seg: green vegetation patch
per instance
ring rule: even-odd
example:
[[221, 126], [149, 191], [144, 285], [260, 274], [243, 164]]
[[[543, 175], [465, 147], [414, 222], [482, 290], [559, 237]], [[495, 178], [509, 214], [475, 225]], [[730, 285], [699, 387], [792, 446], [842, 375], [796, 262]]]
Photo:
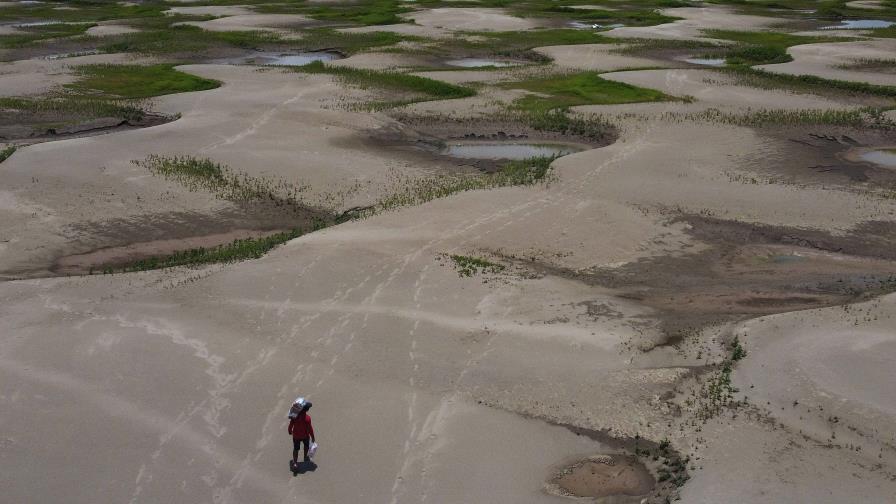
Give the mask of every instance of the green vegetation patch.
[[615, 43], [615, 41], [592, 30], [562, 29], [532, 29], [534, 30], [494, 32], [463, 32], [464, 39], [457, 38], [447, 41], [440, 41], [440, 49], [453, 54], [463, 53], [468, 56], [475, 55], [525, 59], [540, 62], [548, 62], [550, 58], [531, 52], [533, 48], [562, 45], [601, 44]]
[[103, 95], [129, 99], [136, 99], [185, 92], [206, 90], [218, 87], [221, 83], [175, 70], [172, 64], [138, 65], [97, 64], [80, 66], [76, 69], [81, 78], [65, 87], [84, 93], [98, 92]]
[[22, 33], [16, 33], [0, 36], [0, 47], [5, 48], [19, 48], [29, 46], [45, 40], [65, 38], [82, 35], [93, 25], [88, 23], [79, 23], [75, 24], [63, 23], [52, 23], [54, 24], [39, 25], [23, 27], [17, 29]]
[[888, 98], [896, 98], [896, 87], [872, 84], [864, 82], [829, 79], [811, 75], [798, 75], [770, 72], [766, 70], [744, 67], [733, 67], [716, 70], [737, 77], [739, 83], [763, 89], [784, 89], [821, 94], [828, 94], [833, 91], [851, 94]]
[[[893, 129], [896, 124], [884, 115], [886, 109], [869, 107], [843, 110], [841, 109], [757, 109], [746, 112], [723, 112], [714, 108], [695, 113], [690, 113], [680, 116], [687, 120], [753, 127], [784, 126], [815, 126], [819, 125], [838, 126], [867, 129]], [[670, 114], [667, 118], [671, 119], [676, 116]]]
[[307, 210], [306, 206], [300, 199], [300, 193], [306, 190], [308, 186], [297, 186], [282, 179], [275, 179], [264, 177], [255, 177], [242, 173], [235, 172], [226, 166], [205, 158], [198, 158], [191, 156], [174, 156], [170, 157], [151, 155], [144, 160], [131, 161], [136, 165], [145, 168], [153, 174], [177, 182], [195, 192], [205, 191], [210, 192], [223, 199], [242, 202], [267, 201], [292, 209], [297, 212]]
[[185, 54], [193, 56], [215, 47], [231, 47], [243, 49], [253, 49], [282, 42], [279, 35], [265, 31], [210, 31], [189, 25], [180, 25], [162, 29], [142, 31], [111, 37], [98, 38], [100, 50], [110, 53], [131, 52], [150, 55]]
[[545, 180], [554, 157], [539, 157], [530, 159], [509, 162], [497, 172], [486, 174], [455, 174], [432, 177], [397, 177], [391, 185], [394, 188], [392, 194], [382, 199], [375, 205], [351, 217], [358, 218], [402, 207], [417, 205], [466, 191], [535, 184]]
[[524, 110], [532, 112], [541, 112], [552, 109], [581, 105], [602, 105], [675, 100], [674, 98], [656, 90], [638, 87], [628, 84], [604, 79], [596, 72], [582, 72], [509, 83], [504, 86], [515, 89], [523, 89], [549, 96], [526, 96], [517, 100], [514, 105]]
[[872, 37], [889, 38], [896, 38], [896, 25], [885, 28], [881, 28], [870, 30]]
[[476, 94], [475, 90], [432, 79], [396, 72], [332, 66], [316, 61], [303, 66], [295, 67], [295, 71], [316, 74], [327, 74], [332, 75], [349, 84], [364, 88], [371, 88], [384, 89], [400, 93], [411, 95], [406, 99], [385, 104], [391, 106], [421, 101], [462, 98], [472, 96]]
[[850, 62], [836, 65], [835, 68], [847, 70], [860, 71], [865, 71], [892, 72], [896, 71], [896, 59], [864, 58], [859, 58]]
[[318, 3], [314, 4], [298, 1], [271, 3], [263, 3], [255, 7], [256, 12], [263, 13], [288, 14], [298, 14], [305, 15], [318, 20], [341, 25], [360, 25], [369, 26], [395, 24], [409, 21], [398, 15], [413, 11], [406, 3], [396, 0], [356, 0], [349, 2]]
[[0, 163], [6, 160], [13, 155], [17, 148], [15, 145], [10, 145], [0, 150]]
[[555, 5], [546, 8], [539, 13], [549, 15], [553, 14], [582, 21], [605, 25], [614, 24], [623, 24], [627, 26], [650, 26], [667, 23], [680, 19], [676, 17], [665, 15], [657, 10], [649, 9], [630, 9], [622, 7], [613, 10], [599, 9], [575, 9], [569, 6], [559, 6]]
[[101, 118], [116, 118], [129, 121], [137, 121], [145, 117], [145, 112], [139, 105], [121, 100], [113, 100], [98, 98], [67, 95], [60, 96], [27, 98], [6, 97], [0, 98], [0, 121], [4, 124], [13, 124], [28, 125], [35, 133], [80, 122]]
[[296, 41], [290, 41], [291, 46], [298, 46], [305, 50], [335, 49], [347, 55], [353, 54], [376, 48], [392, 46], [403, 41], [416, 41], [425, 40], [418, 37], [408, 36], [386, 31], [366, 32], [353, 32], [345, 33], [326, 28], [303, 30], [301, 39]]
[[479, 257], [459, 255], [448, 255], [460, 277], [471, 277], [483, 273], [487, 273], [496, 274], [501, 272], [505, 269], [504, 265], [495, 263]]
[[[62, 22], [90, 22], [134, 18], [163, 16], [163, 11], [168, 8], [163, 2], [154, 1], [137, 4], [114, 1], [92, 0], [68, 0], [63, 3], [43, 2], [31, 4], [25, 4], [7, 5], [0, 8], [0, 20], [5, 22], [27, 20], [54, 20]], [[67, 9], [58, 9], [62, 6]]]
[[295, 229], [287, 232], [282, 232], [259, 238], [238, 239], [228, 244], [208, 248], [202, 247], [179, 251], [169, 255], [152, 257], [134, 262], [117, 268], [113, 267], [104, 268], [103, 273], [143, 271], [181, 266], [196, 266], [204, 264], [221, 263], [228, 263], [259, 258], [277, 246], [306, 233], [302, 230]]

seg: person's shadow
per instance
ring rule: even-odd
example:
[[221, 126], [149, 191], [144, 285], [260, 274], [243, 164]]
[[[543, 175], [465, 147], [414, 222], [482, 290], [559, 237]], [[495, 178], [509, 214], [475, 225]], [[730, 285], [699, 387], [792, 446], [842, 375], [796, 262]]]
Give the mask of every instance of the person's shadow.
[[315, 462], [308, 460], [310, 461], [301, 461], [296, 465], [292, 465], [290, 460], [291, 470], [294, 477], [300, 474], [304, 474], [308, 472], [315, 472], [318, 466]]

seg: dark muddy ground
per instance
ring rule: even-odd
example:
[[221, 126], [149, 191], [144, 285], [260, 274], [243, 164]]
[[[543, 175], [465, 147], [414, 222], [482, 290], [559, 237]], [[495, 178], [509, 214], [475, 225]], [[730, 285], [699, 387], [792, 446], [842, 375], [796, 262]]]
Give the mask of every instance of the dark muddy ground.
[[852, 159], [849, 153], [857, 149], [896, 145], [896, 131], [887, 129], [867, 129], [859, 131], [852, 128], [834, 127], [818, 127], [780, 128], [763, 130], [761, 133], [779, 141], [786, 141], [789, 145], [785, 156], [770, 156], [762, 152], [757, 152], [751, 165], [761, 173], [777, 181], [798, 184], [836, 184], [846, 188], [879, 187], [896, 188], [896, 170]]
[[138, 218], [119, 218], [70, 226], [63, 232], [69, 241], [50, 264], [34, 264], [24, 270], [0, 272], [0, 278], [12, 279], [59, 275], [75, 275], [99, 272], [108, 267], [115, 268], [154, 256], [161, 256], [185, 249], [223, 245], [242, 238], [255, 238], [293, 229], [311, 229], [316, 222], [332, 222], [334, 217], [326, 212], [310, 208], [288, 209], [266, 202], [234, 203], [227, 209], [215, 214], [192, 212], [175, 212], [142, 216]]
[[620, 297], [638, 302], [656, 310], [668, 344], [674, 344], [704, 327], [763, 315], [846, 304], [896, 290], [896, 225], [889, 222], [867, 222], [839, 236], [824, 231], [745, 223], [691, 215], [675, 217], [670, 221], [688, 223], [688, 233], [705, 247], [697, 252], [646, 258], [613, 268], [597, 268], [585, 271], [571, 271], [535, 261], [510, 258], [544, 274], [552, 274], [615, 290]]
[[145, 112], [128, 117], [114, 117], [110, 116], [92, 117], [88, 115], [49, 113], [21, 114], [4, 113], [0, 110], [0, 141], [14, 143], [29, 144], [63, 139], [97, 135], [132, 129], [144, 128], [162, 124], [178, 119], [176, 116]]
[[582, 149], [597, 148], [612, 144], [619, 137], [616, 129], [609, 125], [596, 125], [586, 134], [572, 134], [565, 132], [539, 129], [527, 122], [525, 116], [508, 114], [504, 117], [476, 119], [459, 119], [447, 117], [417, 116], [395, 112], [390, 116], [397, 121], [394, 125], [369, 132], [363, 142], [364, 148], [386, 148], [393, 152], [401, 152], [419, 161], [434, 163], [444, 167], [453, 165], [458, 168], [472, 168], [485, 172], [493, 172], [505, 164], [506, 160], [484, 159], [459, 159], [439, 153], [447, 141], [473, 141], [496, 143], [507, 142], [548, 143], [552, 142], [570, 144]]

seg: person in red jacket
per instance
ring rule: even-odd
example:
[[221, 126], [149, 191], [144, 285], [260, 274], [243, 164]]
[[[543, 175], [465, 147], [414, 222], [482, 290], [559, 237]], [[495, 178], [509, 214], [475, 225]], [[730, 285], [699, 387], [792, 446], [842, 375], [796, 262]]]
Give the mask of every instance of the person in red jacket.
[[307, 413], [312, 405], [310, 402], [305, 401], [298, 413], [295, 417], [290, 419], [288, 431], [292, 436], [293, 440], [293, 466], [297, 466], [298, 462], [298, 454], [299, 448], [304, 442], [304, 461], [308, 463], [309, 459], [308, 453], [310, 442], [315, 442], [315, 436], [311, 421], [311, 416]]

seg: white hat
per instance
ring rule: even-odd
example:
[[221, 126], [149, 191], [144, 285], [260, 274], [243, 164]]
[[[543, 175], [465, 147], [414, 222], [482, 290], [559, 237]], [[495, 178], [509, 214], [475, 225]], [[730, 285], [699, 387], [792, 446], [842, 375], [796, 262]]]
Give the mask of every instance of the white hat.
[[298, 406], [303, 407], [306, 401], [304, 397], [298, 397], [294, 402], [293, 404]]

